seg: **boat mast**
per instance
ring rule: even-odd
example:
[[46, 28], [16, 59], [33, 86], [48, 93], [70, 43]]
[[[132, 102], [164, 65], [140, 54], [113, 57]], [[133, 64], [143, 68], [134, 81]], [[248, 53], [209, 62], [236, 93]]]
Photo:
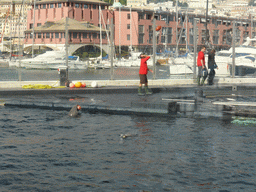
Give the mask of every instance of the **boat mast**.
[[119, 7], [119, 57], [121, 60], [121, 43], [120, 45], [121, 41], [121, 36], [120, 38], [121, 34], [121, 29], [120, 31], [121, 25], [121, 7]]
[[32, 42], [32, 59], [34, 56], [34, 47], [35, 33], [35, 29], [34, 31], [35, 25], [35, 10], [36, 0], [34, 0], [33, 16], [33, 27]]
[[176, 44], [177, 42], [176, 49], [176, 53], [175, 51], [176, 58], [178, 55], [178, 0], [176, 0]]
[[10, 29], [11, 27], [10, 32], [11, 30], [10, 35], [10, 61], [12, 58], [12, 53], [13, 45], [12, 47], [13, 43], [12, 41], [13, 41], [12, 37], [13, 33], [12, 27], [13, 29], [13, 16], [14, 18], [13, 12], [14, 8], [13, 5], [13, 1], [11, 0], [11, 6], [10, 4], [11, 8], [11, 15], [10, 13], [11, 17], [11, 23], [10, 27], [11, 25]]
[[210, 43], [209, 45], [208, 39], [207, 24], [208, 10], [208, 0], [207, 0], [206, 4], [206, 8], [205, 23], [205, 43], [208, 47], [209, 49], [210, 47]]
[[66, 70], [67, 76], [66, 76], [68, 80], [68, 17], [66, 17], [65, 28], [65, 44], [66, 58], [66, 68], [67, 66]]
[[102, 28], [101, 15], [102, 15], [101, 12], [101, 7], [99, 4], [99, 18], [100, 32], [100, 61], [102, 64]]
[[131, 6], [130, 8], [130, 51], [132, 51], [132, 15], [131, 12], [132, 14], [131, 10]]
[[186, 36], [186, 53], [188, 53], [188, 37], [187, 39], [188, 33], [188, 15], [186, 11], [186, 32], [185, 30]]

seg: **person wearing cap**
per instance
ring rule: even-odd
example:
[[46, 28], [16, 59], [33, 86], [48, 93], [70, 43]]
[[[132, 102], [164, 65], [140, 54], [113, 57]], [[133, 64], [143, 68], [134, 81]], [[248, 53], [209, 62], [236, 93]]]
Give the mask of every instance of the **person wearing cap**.
[[[197, 78], [197, 82], [199, 86], [202, 85], [204, 85], [205, 79], [207, 78], [207, 74], [203, 75], [203, 71], [206, 71], [207, 73], [207, 69], [205, 65], [205, 54], [204, 54], [206, 50], [206, 48], [204, 45], [201, 49], [201, 51], [199, 51], [197, 60], [198, 74]], [[202, 77], [202, 81], [200, 82], [201, 77]]]
[[70, 110], [68, 115], [71, 117], [77, 117], [79, 114], [79, 110], [81, 110], [81, 106], [80, 105], [77, 105], [73, 106], [71, 110]]
[[208, 84], [211, 85], [213, 85], [213, 80], [215, 76], [215, 68], [219, 69], [218, 68], [218, 67], [215, 61], [215, 49], [212, 49], [209, 54], [208, 57], [208, 69], [210, 69], [208, 80]]
[[148, 94], [152, 94], [152, 93], [150, 90], [149, 92], [148, 85], [147, 75], [148, 71], [149, 71], [153, 73], [153, 70], [149, 69], [147, 65], [147, 60], [150, 59], [150, 56], [149, 56], [142, 54], [138, 57], [141, 59], [140, 69], [139, 72], [140, 82], [138, 90], [138, 94], [141, 95], [145, 95], [142, 92], [142, 86], [144, 83], [145, 87], [145, 93]]

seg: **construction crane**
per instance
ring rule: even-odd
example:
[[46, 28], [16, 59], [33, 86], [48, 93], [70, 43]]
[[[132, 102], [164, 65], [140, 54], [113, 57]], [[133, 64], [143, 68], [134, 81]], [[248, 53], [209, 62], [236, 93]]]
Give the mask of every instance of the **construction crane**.
[[7, 21], [8, 18], [10, 14], [10, 10], [11, 6], [9, 6], [9, 8], [7, 12], [4, 25], [1, 35], [0, 44], [3, 40], [3, 38], [4, 34]]

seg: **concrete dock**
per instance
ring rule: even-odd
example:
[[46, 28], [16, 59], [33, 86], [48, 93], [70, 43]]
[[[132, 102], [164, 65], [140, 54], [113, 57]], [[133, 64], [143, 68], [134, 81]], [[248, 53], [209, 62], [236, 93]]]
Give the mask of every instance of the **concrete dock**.
[[[89, 85], [85, 88], [70, 88], [66, 87], [46, 89], [22, 89], [22, 85], [34, 84], [53, 85], [57, 86], [58, 82], [49, 81], [45, 82], [22, 82], [18, 81], [12, 82], [0, 82], [0, 98], [2, 106], [11, 107], [36, 108], [52, 110], [70, 110], [73, 105], [78, 104], [82, 107], [82, 112], [88, 112], [95, 113], [99, 112], [104, 113], [122, 115], [147, 115], [168, 116], [172, 115], [203, 116], [224, 117], [228, 114], [236, 115], [238, 103], [237, 99], [247, 97], [256, 98], [256, 86], [253, 84], [254, 78], [224, 78], [222, 79], [216, 79], [216, 83], [212, 86], [206, 85], [198, 87], [195, 83], [193, 79], [157, 80], [149, 80], [149, 86], [154, 94], [151, 95], [137, 96], [138, 80], [119, 81], [115, 80], [97, 81], [99, 88], [91, 88], [89, 84], [93, 81], [82, 81]], [[246, 102], [239, 102], [239, 110], [240, 114], [246, 115], [245, 110], [241, 113], [242, 108], [250, 107], [251, 112], [246, 114], [249, 116], [256, 113], [256, 104], [254, 101]]]

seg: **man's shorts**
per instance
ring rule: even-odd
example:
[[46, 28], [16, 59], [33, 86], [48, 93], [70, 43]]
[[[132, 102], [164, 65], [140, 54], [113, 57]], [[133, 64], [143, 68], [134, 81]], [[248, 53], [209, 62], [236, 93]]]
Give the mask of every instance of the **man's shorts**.
[[148, 83], [147, 76], [148, 75], [140, 74], [139, 73], [140, 80], [140, 84], [144, 84]]

